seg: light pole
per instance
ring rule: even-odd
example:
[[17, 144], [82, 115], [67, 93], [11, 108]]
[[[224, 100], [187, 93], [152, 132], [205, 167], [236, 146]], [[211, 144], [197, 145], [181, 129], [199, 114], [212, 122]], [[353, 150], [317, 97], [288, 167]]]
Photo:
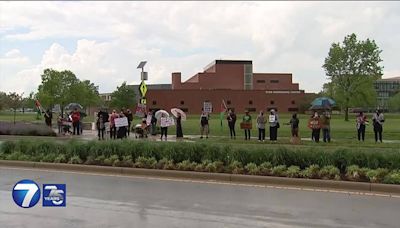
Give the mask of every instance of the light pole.
[[144, 81], [148, 79], [148, 75], [147, 72], [144, 71], [144, 67], [147, 62], [148, 61], [141, 61], [138, 66], [137, 69], [141, 69], [141, 82], [139, 86], [139, 92], [141, 97], [139, 103], [143, 111], [143, 115], [144, 115], [146, 108], [146, 103], [147, 103], [146, 99], [147, 87]]

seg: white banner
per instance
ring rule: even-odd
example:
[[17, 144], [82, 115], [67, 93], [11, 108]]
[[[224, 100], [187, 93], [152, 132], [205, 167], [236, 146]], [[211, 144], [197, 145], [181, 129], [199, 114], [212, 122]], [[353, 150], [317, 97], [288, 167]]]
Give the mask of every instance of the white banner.
[[128, 121], [127, 117], [121, 117], [123, 118], [118, 118], [114, 119], [115, 123], [115, 126], [118, 127], [128, 126]]
[[160, 122], [161, 127], [167, 127], [175, 125], [174, 120], [172, 117], [161, 117]]

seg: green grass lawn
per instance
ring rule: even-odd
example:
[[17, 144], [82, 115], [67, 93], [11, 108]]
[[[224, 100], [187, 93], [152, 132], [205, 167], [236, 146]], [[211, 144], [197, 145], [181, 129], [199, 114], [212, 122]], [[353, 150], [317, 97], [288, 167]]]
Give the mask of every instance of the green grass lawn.
[[[333, 115], [331, 122], [331, 135], [333, 142], [328, 146], [332, 147], [345, 145], [350, 146], [358, 146], [357, 133], [355, 121], [355, 114], [351, 113], [350, 116], [350, 121], [346, 122], [343, 115]], [[244, 132], [240, 128], [239, 124], [244, 114], [238, 114], [238, 120], [236, 124], [236, 128], [237, 140], [229, 140], [229, 130], [226, 119], [223, 119], [222, 129], [219, 114], [212, 114], [210, 120], [210, 142], [221, 143], [250, 144], [255, 143], [251, 141], [249, 142], [244, 141]], [[383, 136], [384, 140], [400, 140], [400, 114], [385, 114], [385, 118], [386, 120], [383, 129]], [[200, 115], [189, 115], [187, 120], [183, 122], [183, 131], [184, 135], [200, 135]], [[281, 126], [278, 131], [279, 144], [288, 142], [290, 135], [290, 126], [284, 123], [288, 123], [291, 116], [290, 114], [281, 114], [279, 115]], [[300, 123], [300, 136], [303, 138], [311, 138], [311, 130], [307, 127], [308, 115], [299, 115]], [[16, 117], [16, 121], [36, 122], [45, 122], [43, 117], [39, 120], [36, 119], [36, 113], [17, 113]], [[375, 145], [372, 124], [369, 124], [366, 129], [366, 141], [364, 145]], [[0, 112], [0, 121], [13, 121], [13, 113]], [[252, 112], [253, 128], [251, 132], [252, 137], [258, 137], [258, 131], [256, 128], [256, 114]], [[171, 135], [175, 134], [175, 126], [173, 126], [168, 129], [168, 134]], [[82, 120], [85, 122], [92, 122], [94, 117], [86, 117]], [[133, 125], [139, 123], [140, 119], [135, 117]], [[313, 142], [303, 142], [304, 145], [315, 145]], [[267, 140], [269, 136], [269, 129], [267, 124], [266, 136]], [[372, 114], [368, 114], [368, 119], [371, 120]], [[53, 123], [55, 123], [55, 118], [53, 118]], [[321, 133], [321, 142], [322, 140], [322, 131]]]

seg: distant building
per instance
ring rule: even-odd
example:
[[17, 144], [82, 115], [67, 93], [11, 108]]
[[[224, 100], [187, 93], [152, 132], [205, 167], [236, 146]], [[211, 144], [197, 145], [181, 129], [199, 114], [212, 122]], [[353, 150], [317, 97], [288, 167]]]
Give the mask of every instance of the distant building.
[[211, 102], [213, 107], [214, 113], [218, 113], [221, 108], [222, 100], [224, 100], [227, 107], [233, 109], [237, 112], [242, 113], [246, 110], [253, 112], [257, 112], [263, 110], [275, 109], [281, 112], [297, 112], [300, 99], [304, 96], [304, 90], [299, 90], [299, 84], [292, 82], [292, 73], [253, 73], [253, 68], [252, 61], [246, 60], [216, 60], [204, 68], [203, 72], [198, 73], [184, 82], [181, 82], [181, 72], [172, 73], [172, 83], [170, 89], [149, 89], [147, 93], [147, 106], [149, 110], [160, 109], [168, 110], [174, 107], [178, 107], [188, 113], [200, 113], [203, 106], [203, 102]]
[[[196, 114], [201, 113], [204, 101], [212, 103], [214, 113], [219, 113], [222, 105], [222, 100], [224, 100], [227, 107], [241, 113], [248, 109], [251, 112], [267, 111], [273, 109], [283, 112], [297, 112], [300, 101], [304, 95], [304, 90], [299, 90], [299, 83], [292, 83], [292, 73], [253, 73], [253, 68], [252, 61], [248, 60], [216, 60], [205, 67], [204, 71], [196, 74], [184, 82], [181, 81], [181, 72], [173, 72], [171, 76], [172, 84], [151, 84], [147, 85], [148, 90], [146, 95], [147, 103], [147, 110], [153, 110], [164, 109], [169, 111], [172, 108], [177, 107], [190, 114]], [[135, 96], [139, 101], [139, 85], [132, 85], [136, 92]], [[111, 100], [111, 94], [101, 94], [104, 101], [106, 99]]]
[[400, 77], [394, 77], [392, 78], [380, 79], [375, 82], [375, 87], [377, 94], [377, 103], [379, 107], [385, 110], [389, 109], [388, 108], [388, 100], [400, 91]]

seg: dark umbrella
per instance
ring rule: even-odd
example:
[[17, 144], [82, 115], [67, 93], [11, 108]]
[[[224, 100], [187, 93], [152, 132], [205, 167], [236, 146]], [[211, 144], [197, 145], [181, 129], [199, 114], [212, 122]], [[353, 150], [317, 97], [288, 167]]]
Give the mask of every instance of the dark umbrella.
[[71, 103], [66, 106], [65, 107], [66, 110], [71, 110], [78, 109], [80, 110], [84, 108], [79, 104], [77, 103]]

